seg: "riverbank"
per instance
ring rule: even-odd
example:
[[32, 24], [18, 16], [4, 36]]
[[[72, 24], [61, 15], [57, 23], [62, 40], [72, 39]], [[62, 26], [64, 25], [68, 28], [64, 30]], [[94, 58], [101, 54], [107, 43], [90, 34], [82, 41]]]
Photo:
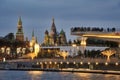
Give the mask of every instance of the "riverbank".
[[106, 74], [111, 74], [120, 75], [120, 63], [118, 59], [111, 59], [111, 62], [104, 62], [107, 60], [103, 59], [98, 59], [100, 58], [94, 59], [87, 58], [79, 59], [70, 59], [70, 58], [65, 60], [61, 59], [49, 59], [46, 58], [42, 59], [33, 59], [35, 60], [27, 59], [23, 59], [11, 60], [4, 62], [0, 62], [0, 70], [7, 70], [12, 71], [10, 70], [21, 71], [44, 71], [59, 72], [70, 72], [74, 73], [72, 72], [85, 73], [91, 73]]
[[79, 73], [88, 73], [101, 74], [107, 74], [120, 75], [120, 71], [116, 71], [102, 70], [97, 70], [83, 69], [76, 69], [72, 68], [64, 69], [47, 69], [33, 68], [24, 68], [14, 69], [10, 69], [6, 68], [8, 69], [0, 69], [1, 70], [15, 71], [39, 71], [52, 72], [66, 72]]

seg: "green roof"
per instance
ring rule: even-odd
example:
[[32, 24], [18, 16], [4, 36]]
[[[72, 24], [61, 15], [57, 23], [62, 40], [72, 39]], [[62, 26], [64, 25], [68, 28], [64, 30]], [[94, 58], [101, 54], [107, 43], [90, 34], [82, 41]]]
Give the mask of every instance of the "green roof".
[[64, 30], [62, 29], [60, 32], [60, 34], [65, 34]]

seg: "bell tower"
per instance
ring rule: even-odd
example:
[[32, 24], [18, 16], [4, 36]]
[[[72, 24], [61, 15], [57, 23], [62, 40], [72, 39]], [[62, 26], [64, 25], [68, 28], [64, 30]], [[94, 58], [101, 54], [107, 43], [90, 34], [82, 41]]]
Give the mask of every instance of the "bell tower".
[[22, 22], [21, 17], [19, 17], [17, 26], [16, 39], [16, 40], [20, 41], [24, 41], [24, 35], [22, 26]]

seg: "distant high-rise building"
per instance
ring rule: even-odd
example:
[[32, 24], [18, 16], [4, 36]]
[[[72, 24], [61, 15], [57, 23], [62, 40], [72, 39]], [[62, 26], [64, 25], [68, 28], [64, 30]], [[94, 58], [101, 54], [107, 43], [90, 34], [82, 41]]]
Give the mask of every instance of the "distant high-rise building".
[[52, 20], [52, 25], [50, 30], [50, 34], [47, 29], [45, 32], [44, 41], [44, 43], [43, 41], [44, 45], [48, 45], [46, 46], [51, 45], [65, 45], [67, 42], [65, 33], [63, 29], [62, 29], [60, 33], [57, 32], [54, 20], [54, 17]]
[[23, 30], [21, 17], [19, 17], [17, 26], [16, 39], [16, 40], [20, 41], [24, 41], [24, 35]]

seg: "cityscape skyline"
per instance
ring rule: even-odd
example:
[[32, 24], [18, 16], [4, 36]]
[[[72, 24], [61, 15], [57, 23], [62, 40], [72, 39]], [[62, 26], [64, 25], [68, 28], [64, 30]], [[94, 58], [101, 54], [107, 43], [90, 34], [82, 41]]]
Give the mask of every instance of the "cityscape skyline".
[[53, 0], [49, 1], [47, 0], [43, 1], [33, 0], [19, 0], [21, 1], [15, 0], [1, 0], [0, 3], [0, 11], [1, 9], [0, 18], [0, 24], [1, 28], [0, 32], [0, 36], [4, 36], [8, 34], [10, 32], [14, 32], [12, 33], [16, 34], [17, 27], [18, 17], [21, 16], [23, 24], [23, 29], [25, 36], [29, 38], [29, 40], [31, 40], [33, 27], [35, 31], [35, 36], [37, 36], [39, 42], [42, 43], [44, 36], [44, 34], [45, 30], [49, 30], [51, 26], [52, 22], [52, 19], [54, 16], [55, 20], [56, 27], [58, 31], [59, 32], [63, 28], [66, 33], [67, 40], [72, 39], [70, 35], [70, 29], [71, 27], [80, 26], [105, 27], [115, 27], [119, 28], [120, 24], [120, 9], [119, 11], [120, 5], [120, 1], [118, 0], [114, 1], [110, 0], [90, 0], [92, 1], [84, 0], [77, 0], [71, 1], [65, 0]]

